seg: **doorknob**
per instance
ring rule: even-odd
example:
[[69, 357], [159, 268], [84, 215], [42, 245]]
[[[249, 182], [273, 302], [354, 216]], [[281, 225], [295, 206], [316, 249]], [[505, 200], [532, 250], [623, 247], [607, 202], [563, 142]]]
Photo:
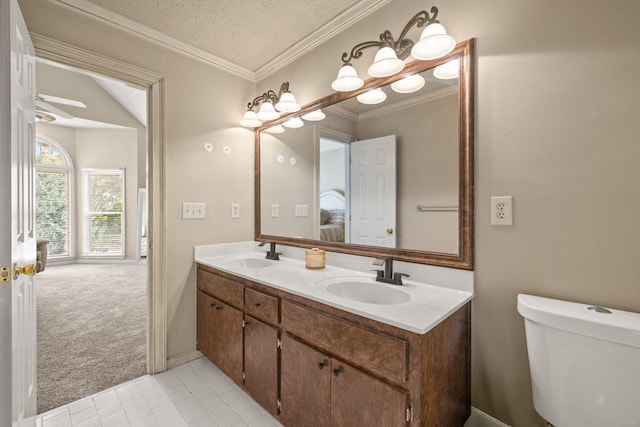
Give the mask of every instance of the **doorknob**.
[[392, 230], [394, 229], [390, 227], [386, 229], [387, 234], [392, 234], [394, 230]]
[[16, 280], [20, 274], [26, 274], [24, 275], [34, 276], [36, 272], [36, 269], [35, 264], [29, 264], [23, 267], [18, 266], [18, 264], [14, 263], [13, 267], [14, 273], [13, 271], [13, 276], [14, 280]]

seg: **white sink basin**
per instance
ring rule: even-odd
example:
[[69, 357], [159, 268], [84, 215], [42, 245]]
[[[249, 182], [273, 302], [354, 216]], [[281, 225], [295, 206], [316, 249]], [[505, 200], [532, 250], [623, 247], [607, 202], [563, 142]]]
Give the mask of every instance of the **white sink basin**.
[[351, 277], [347, 278], [334, 278], [321, 280], [318, 285], [324, 288], [328, 292], [336, 296], [354, 301], [362, 302], [371, 304], [388, 305], [394, 305], [406, 303], [410, 301], [410, 295], [404, 291], [391, 285], [384, 285], [379, 283], [372, 279]]
[[268, 259], [252, 258], [239, 258], [241, 259], [236, 259], [228, 262], [227, 265], [233, 268], [247, 268], [254, 269], [270, 267], [274, 265], [274, 261], [266, 260]]

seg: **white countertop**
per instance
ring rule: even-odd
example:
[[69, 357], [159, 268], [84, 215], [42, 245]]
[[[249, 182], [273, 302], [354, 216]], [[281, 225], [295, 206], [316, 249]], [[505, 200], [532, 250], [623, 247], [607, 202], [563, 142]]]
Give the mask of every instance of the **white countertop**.
[[[305, 269], [304, 261], [282, 254], [279, 261], [270, 261], [271, 266], [259, 268], [251, 268], [237, 260], [250, 259], [265, 260], [264, 248], [257, 248], [257, 242], [240, 242], [236, 243], [199, 246], [195, 246], [194, 257], [196, 262], [281, 290], [359, 315], [416, 333], [424, 334], [473, 298], [473, 290], [448, 287], [419, 282], [409, 279], [403, 279], [403, 286], [389, 285], [374, 281], [375, 273], [370, 271], [365, 272], [326, 264], [326, 269], [316, 270]], [[396, 304], [377, 304], [355, 301], [334, 295], [327, 290], [325, 285], [333, 278], [343, 278], [347, 281], [370, 281], [371, 286], [382, 286], [408, 293], [410, 297], [408, 302]], [[394, 271], [405, 272], [394, 264]], [[278, 245], [278, 252], [284, 247]], [[455, 269], [452, 274], [458, 274]]]

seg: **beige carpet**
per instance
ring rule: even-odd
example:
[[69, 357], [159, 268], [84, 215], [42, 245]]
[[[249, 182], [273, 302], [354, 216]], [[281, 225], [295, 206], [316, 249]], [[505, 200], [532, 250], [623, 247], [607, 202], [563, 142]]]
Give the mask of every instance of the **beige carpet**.
[[46, 270], [37, 274], [36, 288], [37, 302], [37, 376], [38, 414], [146, 374], [146, 304], [147, 264], [73, 264], [61, 266], [47, 266]]

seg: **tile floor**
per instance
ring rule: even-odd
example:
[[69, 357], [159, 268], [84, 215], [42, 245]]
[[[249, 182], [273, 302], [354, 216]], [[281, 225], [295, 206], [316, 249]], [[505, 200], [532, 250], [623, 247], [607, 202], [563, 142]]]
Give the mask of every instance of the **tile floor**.
[[36, 416], [36, 425], [43, 427], [87, 427], [91, 426], [114, 427], [126, 426], [207, 427], [273, 427], [281, 425], [207, 359], [200, 358], [154, 376], [146, 376], [139, 378], [42, 414]]

